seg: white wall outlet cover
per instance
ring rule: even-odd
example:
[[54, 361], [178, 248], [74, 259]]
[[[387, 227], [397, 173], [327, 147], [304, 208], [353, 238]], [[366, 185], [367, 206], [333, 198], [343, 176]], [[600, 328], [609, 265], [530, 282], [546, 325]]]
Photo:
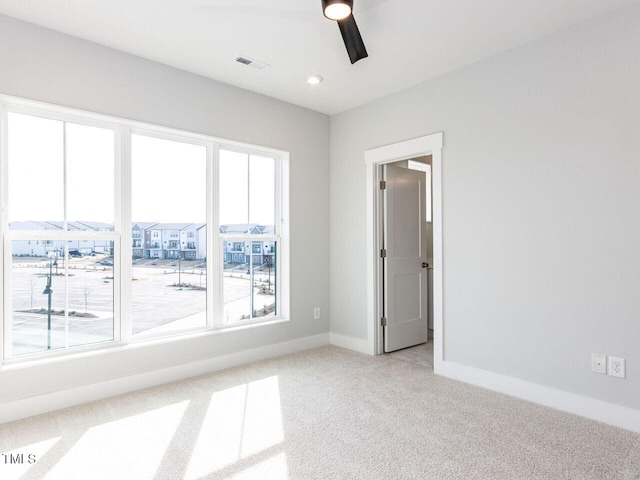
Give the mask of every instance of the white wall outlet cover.
[[616, 357], [608, 357], [608, 374], [615, 377], [622, 378], [626, 378], [626, 362], [624, 358]]
[[321, 308], [317, 307], [315, 308], [314, 309], [314, 319], [316, 320], [320, 319], [320, 309]]
[[593, 353], [592, 355], [591, 368], [592, 372], [596, 373], [605, 374], [607, 373], [607, 360], [606, 355], [602, 354], [597, 354]]

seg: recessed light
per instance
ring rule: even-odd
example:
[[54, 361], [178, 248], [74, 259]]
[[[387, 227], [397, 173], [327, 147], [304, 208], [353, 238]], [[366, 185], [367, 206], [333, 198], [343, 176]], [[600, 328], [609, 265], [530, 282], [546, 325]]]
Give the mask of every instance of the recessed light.
[[323, 81], [323, 77], [319, 75], [312, 75], [307, 78], [307, 83], [311, 85], [317, 85]]

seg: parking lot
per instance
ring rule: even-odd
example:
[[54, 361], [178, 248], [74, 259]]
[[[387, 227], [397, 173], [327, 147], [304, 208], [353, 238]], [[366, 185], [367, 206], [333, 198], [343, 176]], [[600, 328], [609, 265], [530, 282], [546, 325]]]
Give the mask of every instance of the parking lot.
[[[45, 258], [15, 257], [11, 274], [13, 323], [12, 334], [13, 355], [17, 355], [51, 349], [109, 341], [114, 338], [114, 288], [113, 267], [109, 265], [110, 258], [104, 256], [90, 257], [70, 258], [66, 271], [61, 258], [55, 267]], [[155, 260], [139, 260], [134, 262], [132, 289], [132, 334], [149, 333], [158, 334], [206, 325], [206, 267], [202, 262], [182, 260], [179, 273], [177, 261]], [[226, 269], [224, 275], [224, 306], [223, 323], [228, 324], [250, 317], [252, 292], [254, 316], [274, 315], [270, 307], [275, 302], [275, 296], [265, 291], [268, 284], [273, 284], [273, 276], [270, 282], [266, 272], [255, 272], [253, 289], [245, 265], [234, 269]], [[51, 338], [48, 334], [49, 298], [46, 287], [51, 271]], [[68, 317], [63, 313], [68, 303]]]

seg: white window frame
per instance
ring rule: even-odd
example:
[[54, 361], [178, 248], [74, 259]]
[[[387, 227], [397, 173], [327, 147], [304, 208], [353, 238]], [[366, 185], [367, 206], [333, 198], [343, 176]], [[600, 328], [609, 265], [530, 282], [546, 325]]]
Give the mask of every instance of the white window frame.
[[[0, 331], [0, 361], [4, 364], [13, 364], [68, 355], [88, 351], [106, 351], [114, 347], [130, 344], [143, 344], [147, 341], [161, 337], [169, 341], [189, 335], [218, 334], [244, 328], [289, 321], [289, 229], [288, 216], [289, 194], [289, 155], [286, 151], [222, 139], [215, 137], [88, 112], [0, 94], [0, 185], [2, 189], [0, 221], [2, 272], [0, 276], [0, 311], [3, 315]], [[131, 212], [131, 137], [136, 134], [206, 146], [207, 158], [207, 291], [206, 295], [207, 315], [206, 326], [151, 335], [132, 335], [131, 292], [133, 238]], [[53, 231], [26, 232], [22, 231], [9, 231], [7, 209], [8, 156], [7, 139], [8, 112], [30, 115], [113, 130], [116, 147], [114, 181], [115, 215], [113, 232]], [[9, 290], [11, 283], [11, 241], [20, 239], [51, 240], [108, 240], [114, 242], [114, 341], [27, 354], [11, 357], [12, 326], [11, 294]], [[222, 245], [227, 236], [219, 233], [218, 209], [219, 201], [219, 157], [221, 149], [274, 158], [276, 162], [276, 233], [267, 235], [229, 236], [237, 241], [277, 241], [276, 287], [277, 315], [223, 324], [223, 258]]]
[[[218, 233], [218, 251], [221, 255], [217, 263], [220, 270], [220, 277], [221, 283], [218, 290], [223, 300], [223, 261], [224, 257], [223, 246], [225, 241], [241, 243], [243, 246], [249, 244], [248, 254], [243, 247], [242, 253], [249, 256], [252, 262], [253, 254], [252, 245], [254, 241], [271, 241], [276, 243], [276, 263], [275, 268], [276, 276], [275, 280], [276, 296], [276, 316], [258, 317], [236, 321], [231, 325], [223, 323], [224, 312], [223, 314], [224, 305], [222, 301], [217, 304], [218, 310], [214, 327], [220, 329], [238, 327], [288, 318], [288, 293], [289, 289], [288, 276], [288, 223], [285, 216], [283, 205], [288, 205], [288, 178], [284, 171], [288, 172], [288, 156], [276, 150], [251, 148], [240, 144], [225, 143], [220, 145], [216, 152], [216, 168], [219, 163], [220, 150], [249, 155], [264, 156], [275, 159], [275, 232], [271, 234], [264, 234], [242, 235]], [[286, 249], [286, 254], [282, 255], [282, 248]], [[218, 223], [216, 232], [220, 231]], [[216, 184], [216, 192], [220, 191]], [[218, 197], [215, 204], [219, 203]]]
[[[113, 310], [114, 318], [113, 340], [94, 344], [82, 345], [22, 355], [18, 357], [12, 357], [12, 301], [10, 293], [4, 289], [11, 286], [11, 242], [15, 240], [65, 241], [65, 251], [68, 251], [68, 240], [99, 240], [114, 241], [114, 272], [119, 258], [122, 225], [118, 205], [121, 194], [122, 162], [121, 152], [117, 148], [121, 140], [121, 129], [117, 123], [91, 114], [86, 115], [74, 110], [12, 97], [0, 96], [0, 134], [2, 169], [2, 218], [0, 225], [3, 238], [2, 293], [0, 303], [2, 314], [2, 340], [0, 344], [0, 353], [4, 363], [20, 362], [23, 358], [27, 359], [48, 356], [54, 357], [62, 355], [69, 351], [78, 352], [103, 348], [107, 345], [120, 344], [122, 331], [118, 326], [117, 316], [120, 310], [120, 299], [117, 294], [121, 288], [121, 278], [114, 276]], [[114, 232], [90, 232], [73, 230], [59, 231], [10, 231], [8, 225], [8, 113], [27, 115], [70, 123], [106, 129], [114, 132]]]

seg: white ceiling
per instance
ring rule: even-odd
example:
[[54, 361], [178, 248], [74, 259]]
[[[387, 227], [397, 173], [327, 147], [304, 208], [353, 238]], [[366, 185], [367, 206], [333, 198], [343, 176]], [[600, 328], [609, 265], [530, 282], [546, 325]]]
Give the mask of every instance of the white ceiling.
[[[370, 56], [351, 66], [336, 23], [323, 18], [320, 0], [0, 0], [0, 13], [21, 19], [175, 67], [328, 114], [338, 113], [549, 34], [626, 4], [638, 3], [632, 0], [355, 0], [354, 14]], [[260, 70], [239, 64], [234, 60], [238, 54], [269, 64], [268, 68]], [[325, 81], [314, 88], [304, 81], [311, 74], [321, 74]]]

